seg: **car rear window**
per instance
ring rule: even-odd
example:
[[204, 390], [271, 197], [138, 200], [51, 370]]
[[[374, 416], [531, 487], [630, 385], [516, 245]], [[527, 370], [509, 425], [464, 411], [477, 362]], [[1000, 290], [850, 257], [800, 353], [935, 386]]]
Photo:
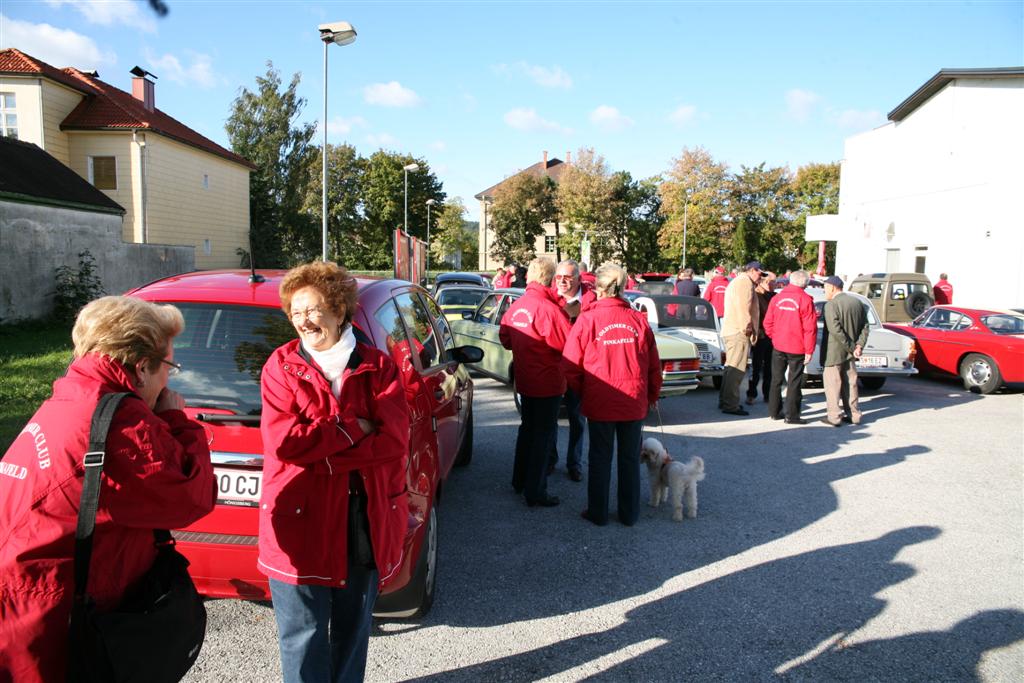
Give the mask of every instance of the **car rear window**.
[[261, 411], [260, 373], [268, 357], [276, 348], [296, 337], [295, 330], [279, 308], [188, 303], [175, 303], [186, 319], [183, 333], [174, 339], [175, 361], [183, 367], [180, 373], [169, 378], [169, 387], [183, 396], [188, 406], [226, 409], [241, 415], [259, 415]]
[[1003, 335], [1017, 335], [1024, 334], [1024, 316], [1003, 314], [985, 316], [981, 318], [982, 323], [986, 325], [993, 333]]
[[703, 301], [697, 302], [692, 299], [678, 299], [665, 297], [656, 301], [659, 327], [688, 327], [703, 328], [716, 331], [716, 324], [714, 316], [714, 310], [710, 304]]
[[488, 293], [486, 290], [470, 290], [451, 288], [445, 288], [440, 291], [436, 298], [438, 303], [442, 306], [475, 306], [479, 304]]

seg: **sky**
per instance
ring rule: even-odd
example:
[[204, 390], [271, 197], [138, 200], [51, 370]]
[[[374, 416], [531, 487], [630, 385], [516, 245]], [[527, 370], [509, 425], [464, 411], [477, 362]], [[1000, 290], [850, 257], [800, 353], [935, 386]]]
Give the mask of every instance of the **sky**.
[[359, 33], [354, 44], [328, 49], [328, 142], [348, 142], [364, 157], [381, 148], [425, 159], [449, 195], [463, 198], [470, 220], [479, 220], [477, 193], [541, 159], [544, 151], [564, 161], [566, 152], [592, 147], [612, 169], [644, 178], [667, 172], [684, 149], [702, 146], [737, 173], [744, 166], [787, 166], [794, 171], [806, 163], [840, 161], [845, 139], [886, 123], [886, 115], [941, 69], [1024, 66], [1024, 0], [956, 2], [826, 2], [548, 1], [288, 2], [280, 0], [166, 0], [170, 13], [160, 19], [144, 1], [0, 0], [0, 48], [15, 47], [56, 67], [96, 68], [103, 80], [130, 93], [130, 71], [136, 64], [155, 74], [157, 107], [227, 148], [224, 123], [241, 88], [253, 89], [271, 61], [286, 82], [301, 73], [300, 93], [307, 101], [300, 120], [321, 123], [324, 99], [323, 47], [317, 28], [322, 22], [349, 21]]

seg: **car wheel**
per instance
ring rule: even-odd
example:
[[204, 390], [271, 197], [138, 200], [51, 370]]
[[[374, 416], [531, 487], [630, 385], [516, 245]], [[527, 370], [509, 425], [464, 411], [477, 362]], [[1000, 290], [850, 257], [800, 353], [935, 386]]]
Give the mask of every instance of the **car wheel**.
[[474, 437], [473, 430], [473, 414], [472, 407], [470, 407], [467, 418], [466, 431], [458, 453], [454, 461], [454, 466], [459, 467], [464, 467], [469, 465], [473, 456], [473, 441]]
[[438, 552], [437, 513], [437, 503], [436, 498], [428, 516], [427, 527], [424, 534], [424, 539], [413, 580], [413, 584], [417, 586], [418, 592], [421, 597], [416, 611], [412, 614], [412, 618], [422, 618], [429, 612], [435, 599]]
[[721, 375], [712, 376], [712, 382], [714, 389], [719, 390], [721, 389], [723, 378]]
[[933, 305], [933, 299], [926, 293], [918, 291], [911, 294], [906, 300], [905, 305], [906, 311], [911, 319], [915, 319]]
[[871, 376], [873, 377], [860, 377], [860, 382], [864, 389], [872, 391], [880, 390], [885, 383], [886, 379], [885, 377]]
[[974, 392], [985, 394], [991, 393], [1000, 387], [1002, 382], [1000, 373], [997, 366], [993, 360], [987, 356], [980, 354], [968, 354], [960, 364], [960, 373], [965, 389]]

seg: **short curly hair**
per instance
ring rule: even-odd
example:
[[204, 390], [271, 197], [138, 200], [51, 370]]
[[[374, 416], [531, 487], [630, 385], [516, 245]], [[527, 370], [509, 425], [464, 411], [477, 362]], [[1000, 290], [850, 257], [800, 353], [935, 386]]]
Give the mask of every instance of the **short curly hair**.
[[354, 278], [350, 276], [347, 270], [332, 262], [316, 261], [292, 268], [284, 277], [279, 288], [279, 293], [282, 309], [287, 317], [291, 315], [291, 299], [297, 291], [306, 287], [313, 287], [321, 293], [326, 304], [334, 314], [343, 318], [346, 325], [350, 322], [354, 313], [357, 303], [358, 286]]
[[119, 296], [106, 296], [90, 302], [78, 314], [72, 333], [75, 357], [80, 358], [90, 353], [98, 353], [109, 357], [127, 366], [135, 366], [139, 361], [158, 362], [166, 357], [171, 340], [184, 329], [184, 320], [182, 314], [175, 306], [156, 304], [133, 297]]

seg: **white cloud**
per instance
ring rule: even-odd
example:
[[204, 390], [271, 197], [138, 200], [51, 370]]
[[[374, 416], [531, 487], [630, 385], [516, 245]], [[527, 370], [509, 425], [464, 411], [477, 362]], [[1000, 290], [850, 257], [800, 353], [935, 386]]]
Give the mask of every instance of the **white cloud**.
[[447, 146], [445, 142], [440, 140], [438, 140], [429, 144], [429, 148], [435, 151], [442, 152], [446, 150]]
[[801, 123], [806, 122], [809, 118], [815, 105], [819, 102], [820, 98], [816, 93], [800, 89], [791, 89], [785, 93], [785, 99], [789, 116], [796, 121]]
[[513, 75], [517, 74], [524, 75], [543, 87], [552, 88], [562, 88], [567, 89], [572, 87], [572, 79], [561, 67], [556, 65], [551, 67], [532, 65], [524, 61], [520, 61], [513, 64], [498, 64], [493, 68], [498, 74]]
[[116, 64], [117, 58], [113, 52], [101, 50], [95, 41], [88, 37], [70, 30], [60, 29], [46, 23], [36, 24], [30, 22], [12, 19], [0, 14], [0, 48], [16, 48], [57, 68], [72, 66], [82, 70], [91, 70]]
[[634, 120], [622, 114], [617, 108], [607, 105], [599, 105], [590, 115], [590, 120], [595, 126], [604, 131], [609, 132], [618, 132], [631, 127], [634, 124]]
[[696, 118], [697, 112], [696, 106], [683, 104], [676, 108], [668, 117], [668, 121], [678, 126], [684, 126], [691, 122]]
[[183, 65], [181, 59], [170, 53], [159, 56], [155, 55], [150, 49], [146, 47], [145, 58], [157, 77], [163, 77], [178, 84], [188, 86], [194, 85], [204, 89], [214, 88], [220, 83], [213, 70], [212, 59], [209, 55], [186, 50], [185, 57], [189, 62], [187, 66]]
[[116, 24], [122, 24], [151, 33], [156, 32], [156, 20], [147, 3], [134, 0], [46, 0], [46, 3], [52, 7], [70, 6], [83, 15], [87, 22], [104, 26], [110, 26]]
[[399, 142], [395, 137], [387, 133], [380, 133], [378, 134], [371, 134], [367, 135], [366, 139], [369, 144], [382, 148], [387, 147], [398, 147]]
[[421, 102], [420, 98], [414, 91], [403, 86], [397, 80], [386, 83], [372, 84], [364, 88], [364, 99], [367, 103], [387, 107], [410, 107], [417, 106]]
[[858, 111], [853, 109], [841, 111], [838, 115], [836, 122], [840, 128], [861, 131], [872, 129], [885, 123], [885, 118], [882, 113], [875, 110]]
[[329, 135], [348, 135], [356, 128], [361, 128], [367, 125], [366, 120], [359, 116], [349, 117], [351, 118], [340, 117], [336, 117], [328, 121], [327, 128]]
[[515, 129], [528, 132], [555, 132], [565, 134], [572, 133], [571, 129], [566, 128], [555, 122], [549, 121], [539, 116], [533, 108], [516, 108], [506, 113], [503, 118], [506, 124]]

